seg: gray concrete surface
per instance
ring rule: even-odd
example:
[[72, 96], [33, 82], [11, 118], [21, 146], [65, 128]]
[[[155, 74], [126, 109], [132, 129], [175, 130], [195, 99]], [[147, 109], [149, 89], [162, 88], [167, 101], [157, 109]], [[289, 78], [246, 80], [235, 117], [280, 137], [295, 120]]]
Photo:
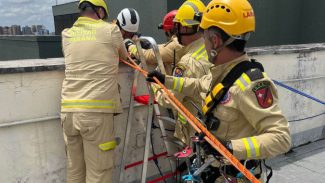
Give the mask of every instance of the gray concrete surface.
[[320, 183], [325, 181], [325, 139], [305, 145], [295, 148], [289, 153], [285, 155], [276, 158], [269, 161], [269, 163], [272, 167], [274, 172], [272, 173], [274, 174], [270, 182], [273, 183], [292, 183], [315, 182]]

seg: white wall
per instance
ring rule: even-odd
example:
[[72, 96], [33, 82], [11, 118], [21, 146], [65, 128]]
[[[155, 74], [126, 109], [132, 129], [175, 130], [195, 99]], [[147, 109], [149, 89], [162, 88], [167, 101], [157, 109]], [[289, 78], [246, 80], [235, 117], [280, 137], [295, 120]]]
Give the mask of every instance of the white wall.
[[[325, 100], [325, 89], [324, 85], [325, 81], [325, 50], [314, 51], [311, 49], [306, 49], [304, 48], [299, 51], [277, 50], [280, 52], [262, 53], [252, 57], [261, 62], [264, 66], [268, 76], [289, 86], [310, 95], [323, 101]], [[289, 121], [314, 116], [325, 112], [325, 106], [312, 100], [279, 86], [277, 86], [280, 100], [280, 106], [283, 112]], [[294, 146], [296, 146], [325, 137], [324, 131], [325, 121], [325, 114], [317, 117], [306, 120], [290, 122], [290, 129]]]
[[52, 71], [48, 72], [40, 72], [9, 74], [0, 74], [0, 104], [1, 108], [0, 113], [0, 125], [11, 124], [9, 123], [25, 120], [48, 117], [53, 117], [53, 120], [42, 121], [37, 123], [33, 123], [0, 128], [0, 183], [33, 182], [33, 183], [50, 182], [63, 182], [65, 178], [65, 151], [63, 142], [62, 129], [59, 120], [54, 118], [59, 116], [60, 102], [60, 89], [63, 77], [63, 71]]

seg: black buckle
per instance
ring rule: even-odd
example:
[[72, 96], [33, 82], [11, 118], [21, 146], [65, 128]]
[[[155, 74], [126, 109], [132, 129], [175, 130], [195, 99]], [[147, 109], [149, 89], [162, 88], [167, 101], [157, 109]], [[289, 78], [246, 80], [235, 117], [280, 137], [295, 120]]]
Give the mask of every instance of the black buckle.
[[220, 120], [216, 117], [210, 112], [209, 112], [206, 118], [205, 123], [207, 127], [208, 130], [211, 131], [215, 131], [219, 128], [220, 124]]

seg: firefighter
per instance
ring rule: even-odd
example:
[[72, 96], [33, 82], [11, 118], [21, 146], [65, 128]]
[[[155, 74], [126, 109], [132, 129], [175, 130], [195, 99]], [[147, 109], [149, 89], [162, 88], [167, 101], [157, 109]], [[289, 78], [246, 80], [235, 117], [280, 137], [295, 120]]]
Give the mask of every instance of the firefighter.
[[[168, 13], [164, 16], [163, 21], [158, 27], [158, 29], [162, 29], [163, 30], [165, 34], [167, 39], [167, 43], [162, 44], [158, 45], [159, 51], [163, 62], [166, 69], [167, 74], [172, 74], [172, 70], [173, 66], [175, 66], [177, 61], [179, 61], [179, 59], [175, 58], [176, 56], [176, 51], [183, 47], [178, 43], [177, 38], [175, 35], [174, 25], [173, 21], [177, 12], [177, 10], [173, 10]], [[143, 50], [146, 61], [149, 65], [157, 65], [157, 61], [155, 55], [155, 54], [152, 49], [146, 49], [148, 50]], [[131, 54], [137, 58], [138, 58], [138, 55], [136, 47], [133, 41], [129, 41], [125, 44], [128, 50]]]
[[115, 140], [114, 131], [113, 116], [122, 112], [117, 78], [119, 61], [119, 57], [126, 59], [127, 55], [120, 30], [115, 24], [110, 24], [103, 20], [107, 18], [108, 14], [108, 9], [104, 0], [80, 0], [79, 4], [80, 16], [71, 28], [65, 29], [62, 33], [62, 43], [65, 60], [65, 76], [62, 87], [61, 117], [67, 153], [67, 183], [83, 183], [87, 182], [96, 183], [111, 183], [113, 166], [115, 157], [114, 150], [118, 142]]
[[124, 40], [125, 39], [135, 39], [138, 37], [138, 33], [140, 21], [140, 18], [138, 13], [135, 9], [131, 8], [123, 8], [125, 9], [121, 10], [117, 17], [117, 19], [116, 23], [119, 27], [121, 31]]
[[169, 41], [174, 37], [175, 33], [174, 27], [174, 23], [173, 21], [177, 13], [177, 10], [173, 10], [169, 12], [164, 16], [163, 21], [163, 22], [158, 25], [158, 29], [161, 30], [161, 28], [164, 32], [167, 39], [167, 41]]
[[[177, 90], [186, 96], [196, 96], [201, 92], [208, 92], [202, 111], [205, 115], [207, 128], [217, 137], [234, 156], [247, 166], [247, 168], [253, 170], [256, 177], [263, 181], [261, 174], [265, 169], [266, 166], [261, 166], [260, 160], [273, 157], [288, 151], [291, 144], [291, 139], [288, 126], [288, 122], [280, 110], [277, 90], [273, 82], [263, 71], [262, 65], [255, 61], [250, 59], [244, 51], [245, 46], [251, 33], [255, 30], [255, 16], [252, 7], [248, 1], [236, 0], [213, 0], [209, 4], [204, 12], [200, 27], [204, 32], [205, 43], [210, 62], [215, 65], [210, 69], [210, 74], [199, 79], [187, 78], [180, 78], [172, 76], [167, 76], [155, 71], [149, 73], [147, 80], [152, 82], [152, 77], [157, 77], [160, 81], [164, 82], [167, 88], [173, 89], [174, 83], [179, 83]], [[238, 171], [233, 167], [227, 164], [227, 171], [225, 176], [229, 182], [243, 182], [248, 181], [243, 178], [238, 176]], [[219, 155], [216, 151], [204, 142], [202, 145], [208, 154]], [[225, 182], [224, 177], [220, 175], [216, 177], [216, 182]]]
[[[181, 43], [184, 47], [177, 51], [177, 55], [183, 55], [176, 65], [173, 71], [173, 76], [178, 78], [180, 77], [199, 78], [207, 74], [212, 64], [208, 62], [208, 56], [205, 48], [204, 41], [202, 34], [199, 30], [198, 27], [200, 23], [200, 17], [205, 9], [205, 5], [201, 1], [197, 0], [188, 0], [182, 4], [177, 13], [174, 19], [176, 34], [179, 43]], [[184, 116], [177, 112], [176, 117], [177, 119], [175, 129], [175, 137], [179, 139], [184, 143], [191, 146], [191, 136], [194, 136], [195, 130], [188, 123]], [[183, 103], [185, 107], [189, 109], [192, 114], [196, 115], [198, 111], [195, 108], [191, 102], [198, 106], [201, 106], [203, 101], [202, 101], [201, 97], [193, 96], [184, 96], [181, 92], [181, 88], [178, 87], [183, 83], [179, 82], [180, 83], [174, 83], [173, 89], [173, 93], [177, 99]], [[160, 105], [167, 107], [171, 107], [171, 105], [160, 91], [159, 88], [157, 93], [156, 91], [156, 99]]]

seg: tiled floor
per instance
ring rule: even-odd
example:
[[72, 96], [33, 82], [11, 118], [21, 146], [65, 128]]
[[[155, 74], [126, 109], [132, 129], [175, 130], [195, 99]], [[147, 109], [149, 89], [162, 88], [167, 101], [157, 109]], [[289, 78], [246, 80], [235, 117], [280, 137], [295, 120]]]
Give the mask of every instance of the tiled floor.
[[272, 178], [270, 182], [273, 183], [301, 183], [310, 182], [325, 183], [325, 139], [315, 142], [293, 149], [293, 152], [291, 152], [286, 155], [278, 157], [269, 161], [269, 163], [272, 167], [274, 172]]

